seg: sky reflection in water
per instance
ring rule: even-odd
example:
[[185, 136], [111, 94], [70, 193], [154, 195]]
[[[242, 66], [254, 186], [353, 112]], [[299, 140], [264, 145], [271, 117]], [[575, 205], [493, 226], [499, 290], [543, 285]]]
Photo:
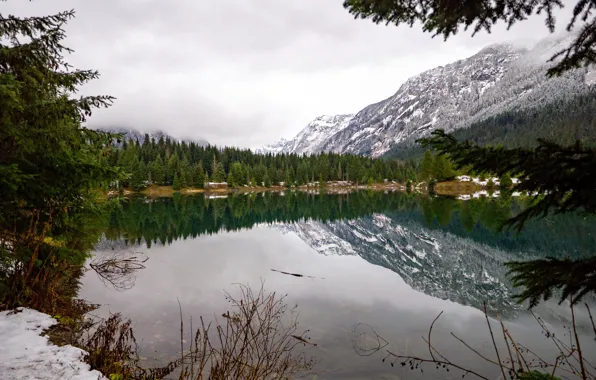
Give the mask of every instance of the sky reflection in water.
[[[309, 337], [319, 345], [308, 350], [322, 362], [316, 367], [321, 372], [318, 378], [443, 378], [449, 374], [443, 371], [436, 373], [429, 367], [422, 373], [380, 362], [384, 355], [380, 353], [369, 357], [359, 357], [353, 346], [358, 332], [362, 332], [362, 326], [355, 333], [354, 326], [360, 322], [370, 325], [389, 342], [391, 351], [427, 356], [428, 349], [420, 336], [426, 336], [430, 323], [441, 310], [445, 312], [433, 330], [433, 342], [453, 359], [468, 364], [473, 370], [485, 366], [449, 334], [453, 332], [481, 351], [491, 352], [490, 340], [483, 314], [476, 308], [437, 298], [415, 290], [394, 271], [370, 263], [357, 255], [322, 255], [295, 234], [276, 227], [259, 226], [248, 230], [222, 233], [175, 241], [169, 245], [138, 246], [130, 249], [148, 257], [145, 269], [138, 271], [135, 286], [123, 292], [117, 292], [103, 285], [95, 273], [89, 271], [84, 279], [81, 297], [103, 305], [97, 313], [118, 312], [132, 319], [143, 350], [142, 355], [153, 359], [155, 351], [166, 354], [175, 354], [179, 348], [179, 324], [178, 299], [182, 305], [185, 321], [192, 315], [196, 322], [201, 315], [208, 319], [222, 314], [229, 307], [224, 298], [224, 289], [234, 293], [237, 282], [257, 287], [263, 279], [267, 290], [288, 294], [287, 302], [291, 306], [298, 305], [300, 328], [311, 330]], [[520, 313], [507, 322], [517, 339], [538, 351], [550, 350], [550, 345], [528, 313]], [[552, 302], [542, 306], [548, 315], [556, 314], [567, 315], [567, 310], [554, 306]], [[314, 278], [287, 276], [271, 269], [303, 274]], [[458, 252], [443, 252], [444, 255], [454, 255]], [[586, 327], [580, 333], [590, 333]], [[594, 339], [584, 339], [590, 345]]]

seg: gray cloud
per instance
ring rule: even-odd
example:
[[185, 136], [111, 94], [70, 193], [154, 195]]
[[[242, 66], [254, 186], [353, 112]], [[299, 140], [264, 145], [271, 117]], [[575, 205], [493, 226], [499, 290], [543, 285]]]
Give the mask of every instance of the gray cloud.
[[[177, 0], [105, 0], [101, 1], [65, 0], [27, 2], [12, 0], [0, 5], [0, 12], [22, 15], [41, 15], [74, 8], [78, 16], [67, 25], [68, 43], [76, 52], [69, 59], [76, 67], [98, 69], [102, 78], [84, 87], [83, 93], [110, 94], [118, 98], [113, 107], [96, 112], [89, 122], [91, 126], [112, 125], [148, 130], [161, 129], [175, 136], [203, 138], [213, 143], [253, 147], [295, 134], [318, 114], [354, 112], [395, 92], [404, 80], [424, 70], [468, 56], [490, 43], [508, 41], [532, 41], [548, 35], [541, 16], [515, 26], [507, 33], [504, 27], [496, 28], [491, 34], [483, 33], [473, 38], [463, 32], [446, 42], [416, 28], [375, 25], [367, 20], [355, 20], [342, 6], [342, 0], [314, 0], [292, 1], [268, 0], [219, 0], [215, 1]], [[565, 23], [569, 8], [561, 13], [560, 24]]]

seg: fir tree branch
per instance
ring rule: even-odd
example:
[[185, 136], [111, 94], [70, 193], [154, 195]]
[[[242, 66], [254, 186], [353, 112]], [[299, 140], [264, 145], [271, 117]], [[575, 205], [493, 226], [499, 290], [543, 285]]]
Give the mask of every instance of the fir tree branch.
[[522, 292], [514, 297], [520, 302], [529, 300], [531, 307], [535, 307], [541, 300], [546, 300], [551, 298], [555, 289], [562, 289], [559, 304], [569, 297], [573, 297], [573, 303], [579, 302], [587, 293], [596, 291], [596, 258], [577, 260], [548, 258], [526, 262], [512, 262], [506, 263], [514, 286], [524, 288]]

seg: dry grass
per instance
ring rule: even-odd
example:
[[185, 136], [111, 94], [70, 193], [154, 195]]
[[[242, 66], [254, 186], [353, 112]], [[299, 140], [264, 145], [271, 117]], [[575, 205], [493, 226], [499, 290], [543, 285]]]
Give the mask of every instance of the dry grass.
[[139, 192], [149, 197], [168, 197], [172, 196], [175, 192], [171, 186], [165, 186], [151, 185], [144, 189]]
[[234, 296], [226, 292], [226, 298], [231, 308], [222, 314], [223, 320], [207, 324], [201, 318], [197, 329], [193, 330], [191, 318], [189, 332], [193, 337], [189, 347], [184, 347], [185, 329], [180, 308], [181, 319], [180, 332], [180, 357], [162, 367], [149, 369], [140, 367], [136, 341], [130, 320], [124, 321], [119, 314], [115, 314], [95, 326], [86, 338], [79, 339], [77, 345], [88, 352], [87, 361], [90, 365], [110, 378], [125, 379], [161, 379], [179, 370], [179, 380], [288, 379], [311, 371], [316, 361], [297, 349], [301, 346], [315, 346], [306, 335], [307, 331], [299, 333], [296, 310], [288, 310], [284, 295], [265, 292], [263, 283], [260, 289], [254, 293], [249, 286], [238, 285], [239, 295]]
[[434, 190], [436, 194], [440, 195], [455, 196], [467, 194], [472, 194], [485, 188], [475, 183], [471, 182], [449, 181], [444, 182], [439, 182], [435, 184]]
[[[256, 193], [269, 192], [276, 192], [287, 191], [288, 187], [276, 185], [271, 187], [251, 186], [234, 188], [230, 187], [226, 188], [214, 188], [210, 189], [192, 188], [185, 188], [177, 192], [183, 194], [197, 194], [201, 193], [208, 194]], [[403, 190], [404, 186], [399, 184], [387, 183], [377, 183], [370, 186], [366, 185], [334, 186], [333, 187], [303, 186], [292, 187], [291, 190], [309, 191], [323, 189], [328, 192], [352, 191], [365, 189], [379, 191], [392, 190]], [[125, 190], [124, 195], [142, 194], [150, 198], [167, 197], [171, 197], [175, 192], [171, 186], [164, 186], [152, 185], [136, 193], [130, 190]]]

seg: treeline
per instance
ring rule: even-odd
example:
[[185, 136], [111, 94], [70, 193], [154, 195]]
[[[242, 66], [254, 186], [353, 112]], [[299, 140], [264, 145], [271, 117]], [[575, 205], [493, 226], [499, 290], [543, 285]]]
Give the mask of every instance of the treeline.
[[426, 150], [423, 159], [421, 160], [417, 174], [418, 181], [426, 181], [432, 183], [451, 180], [460, 175], [468, 175], [475, 176], [477, 174], [480, 181], [486, 181], [486, 186], [489, 188], [499, 187], [505, 189], [510, 189], [513, 185], [513, 181], [510, 175], [506, 173], [500, 177], [498, 183], [493, 182], [491, 173], [472, 173], [466, 167], [456, 170], [449, 157], [445, 155], [433, 154], [430, 150]]
[[220, 148], [212, 145], [204, 146], [191, 142], [175, 141], [168, 137], [160, 137], [157, 141], [146, 134], [143, 141], [135, 140], [123, 141], [121, 148], [112, 152], [110, 159], [111, 164], [121, 168], [131, 175], [118, 186], [137, 189], [145, 187], [149, 184], [170, 185], [176, 190], [187, 187], [201, 188], [208, 182], [226, 182], [232, 187], [251, 185], [270, 187], [282, 183], [286, 185], [302, 185], [314, 182], [324, 183], [328, 181], [349, 181], [360, 184], [366, 184], [382, 182], [386, 179], [401, 182], [415, 178], [417, 167], [414, 162], [401, 162], [393, 160], [383, 160], [354, 155], [345, 155], [330, 153], [304, 156], [295, 154], [255, 154], [251, 150], [228, 147]]
[[[564, 145], [573, 143], [577, 140], [582, 140], [587, 144], [594, 144], [596, 140], [596, 91], [585, 94], [567, 97], [539, 106], [505, 111], [479, 122], [473, 123], [468, 127], [454, 131], [452, 135], [461, 141], [466, 140], [482, 145], [501, 145], [507, 148], [528, 147], [535, 147], [539, 138], [551, 140]], [[397, 145], [384, 156], [389, 159], [413, 159], [420, 160], [424, 154], [424, 149], [418, 145], [409, 143], [409, 145], [401, 144]]]

